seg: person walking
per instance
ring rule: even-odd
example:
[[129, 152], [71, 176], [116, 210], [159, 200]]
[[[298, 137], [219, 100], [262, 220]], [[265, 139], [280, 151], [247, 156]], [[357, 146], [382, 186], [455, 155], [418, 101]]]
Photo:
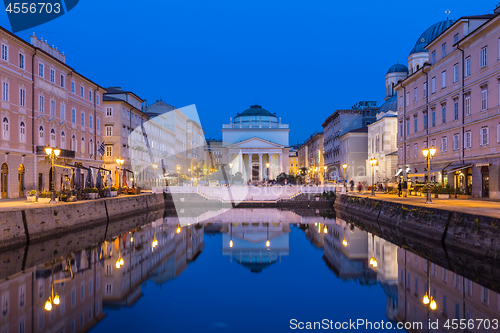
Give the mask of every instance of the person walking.
[[407, 197], [407, 192], [408, 186], [406, 181], [403, 181], [403, 186], [402, 184], [403, 189], [403, 193], [404, 197]]
[[354, 192], [354, 182], [352, 178], [350, 181], [350, 191], [353, 192]]
[[361, 193], [363, 186], [361, 182], [358, 182], [358, 192]]
[[400, 180], [398, 183], [398, 197], [401, 197], [402, 189], [402, 184]]

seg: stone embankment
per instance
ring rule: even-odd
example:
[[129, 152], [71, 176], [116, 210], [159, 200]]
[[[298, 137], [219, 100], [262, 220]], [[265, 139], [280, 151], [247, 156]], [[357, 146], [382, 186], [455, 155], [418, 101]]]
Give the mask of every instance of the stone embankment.
[[500, 220], [494, 217], [475, 215], [443, 209], [437, 209], [430, 206], [423, 207], [353, 196], [339, 195], [335, 203], [336, 211], [351, 221], [376, 227], [384, 234], [384, 238], [399, 237], [416, 239], [420, 242], [433, 243], [441, 243], [448, 249], [453, 249], [463, 251], [486, 258], [490, 258], [496, 260], [500, 259]]
[[74, 232], [83, 230], [87, 237], [91, 237], [88, 233], [95, 226], [105, 225], [104, 234], [117, 223], [126, 224], [130, 217], [145, 212], [163, 211], [165, 202], [162, 194], [143, 194], [145, 195], [127, 196], [61, 204], [22, 208], [7, 212], [0, 212], [0, 224], [1, 228], [0, 241], [0, 248], [11, 247], [29, 244], [48, 238], [72, 232], [68, 237], [73, 241], [78, 241]]

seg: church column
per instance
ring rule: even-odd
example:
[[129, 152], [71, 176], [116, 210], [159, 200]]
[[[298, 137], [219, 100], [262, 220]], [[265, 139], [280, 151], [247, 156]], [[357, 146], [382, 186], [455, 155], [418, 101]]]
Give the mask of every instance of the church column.
[[260, 153], [258, 154], [259, 158], [259, 181], [262, 181], [263, 180], [262, 169], [262, 155], [264, 154]]
[[280, 153], [279, 156], [279, 165], [280, 175], [283, 171], [282, 158], [282, 153]]
[[241, 150], [240, 151], [238, 155], [238, 171], [242, 173], [243, 173], [243, 169], [242, 166], [243, 162], [243, 158]]
[[248, 177], [246, 177], [250, 180], [252, 180], [252, 153], [249, 153], [248, 156], [249, 156], [248, 171]]
[[269, 179], [273, 179], [273, 175], [272, 170], [273, 172], [272, 163], [272, 158], [273, 154], [271, 153], [268, 154], [269, 158]]

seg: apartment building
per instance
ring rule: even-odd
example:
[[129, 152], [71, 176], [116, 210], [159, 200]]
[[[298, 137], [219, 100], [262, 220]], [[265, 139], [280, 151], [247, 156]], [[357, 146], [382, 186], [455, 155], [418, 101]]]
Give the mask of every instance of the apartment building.
[[[409, 56], [409, 67], [413, 69], [411, 75], [395, 87], [398, 97], [398, 165], [403, 176], [407, 179], [427, 181], [428, 171], [431, 175], [431, 180], [447, 184], [475, 197], [499, 198], [500, 192], [500, 100], [498, 75], [500, 70], [500, 26], [500, 8], [496, 7], [494, 14], [461, 17], [458, 21], [449, 20], [438, 23], [425, 31], [417, 42], [421, 46]], [[429, 171], [422, 153], [422, 148], [433, 147], [437, 149]], [[420, 40], [426, 40], [423, 49]]]
[[308, 174], [311, 179], [317, 182], [324, 182], [325, 171], [324, 166], [325, 166], [324, 151], [324, 137], [323, 132], [316, 132], [309, 137], [303, 144], [298, 151], [298, 160], [299, 168], [306, 167], [308, 170]]

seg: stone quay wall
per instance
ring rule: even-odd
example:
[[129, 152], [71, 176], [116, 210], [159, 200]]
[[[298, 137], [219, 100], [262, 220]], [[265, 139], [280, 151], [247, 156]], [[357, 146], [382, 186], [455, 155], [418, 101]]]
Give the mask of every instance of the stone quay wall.
[[407, 238], [417, 239], [423, 242], [436, 244], [440, 243], [448, 249], [458, 250], [483, 257], [496, 260], [500, 259], [500, 220], [492, 217], [475, 215], [447, 210], [416, 206], [354, 196], [340, 195], [336, 198], [335, 205], [337, 213], [342, 212], [361, 223], [370, 224], [377, 227], [384, 234], [402, 235]]
[[133, 196], [127, 196], [69, 203], [50, 205], [22, 208], [11, 211], [0, 212], [0, 224], [1, 228], [0, 241], [0, 248], [12, 247], [29, 244], [50, 237], [54, 237], [69, 232], [83, 229], [102, 224], [108, 224], [120, 219], [124, 219], [139, 213], [159, 210], [164, 211], [165, 201], [162, 194], [144, 194]]

